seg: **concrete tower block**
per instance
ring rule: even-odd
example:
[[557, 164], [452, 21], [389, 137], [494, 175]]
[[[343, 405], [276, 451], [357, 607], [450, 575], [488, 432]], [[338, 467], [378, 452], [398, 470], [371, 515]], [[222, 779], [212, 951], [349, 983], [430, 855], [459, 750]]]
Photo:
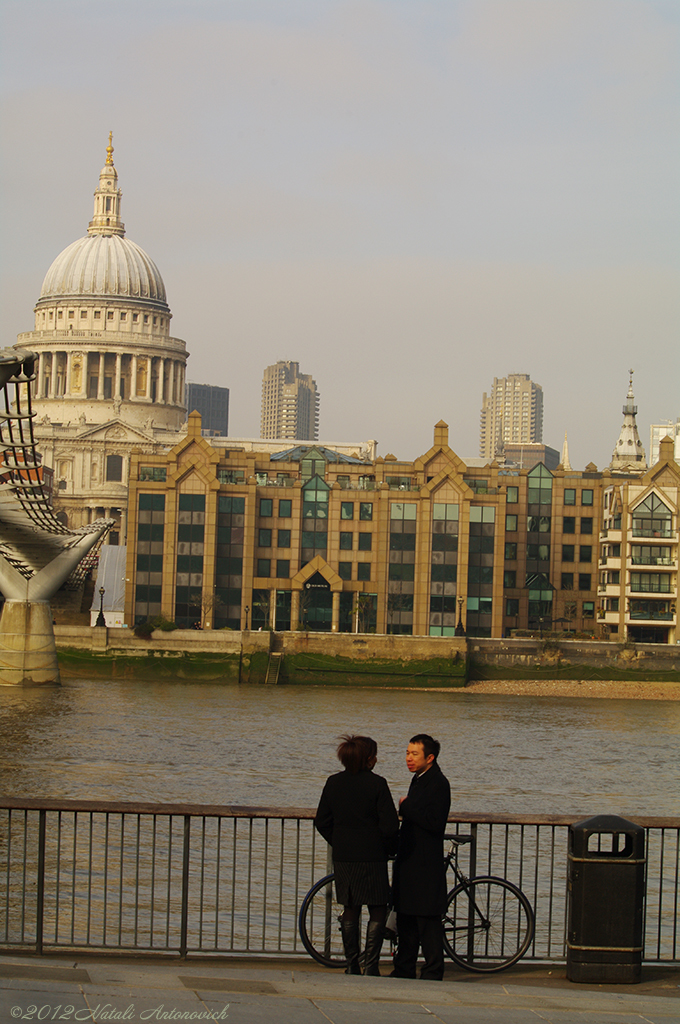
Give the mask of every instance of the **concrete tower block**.
[[0, 615], [0, 685], [36, 685], [59, 684], [60, 680], [53, 628], [52, 612], [48, 601], [31, 601], [7, 600]]

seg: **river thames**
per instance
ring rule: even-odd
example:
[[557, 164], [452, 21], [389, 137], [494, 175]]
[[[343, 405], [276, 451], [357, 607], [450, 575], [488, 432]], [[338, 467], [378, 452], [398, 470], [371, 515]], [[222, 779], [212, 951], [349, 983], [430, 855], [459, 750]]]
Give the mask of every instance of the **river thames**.
[[241, 687], [208, 683], [69, 680], [60, 687], [22, 690], [0, 687], [0, 783], [6, 796], [314, 807], [325, 777], [340, 767], [335, 757], [336, 738], [345, 731], [371, 734], [379, 744], [378, 772], [387, 777], [395, 798], [405, 793], [410, 780], [403, 761], [406, 743], [414, 732], [428, 731], [442, 741], [441, 765], [452, 784], [452, 810], [463, 812], [650, 815], [673, 816], [680, 814], [680, 702], [667, 700], [599, 699], [327, 687]]

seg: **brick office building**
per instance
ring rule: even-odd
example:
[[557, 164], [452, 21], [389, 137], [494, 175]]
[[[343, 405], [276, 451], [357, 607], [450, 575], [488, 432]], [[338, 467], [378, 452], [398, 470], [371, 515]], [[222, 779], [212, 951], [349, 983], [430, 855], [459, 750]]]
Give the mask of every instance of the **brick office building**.
[[[449, 446], [447, 424], [435, 425], [433, 446], [414, 462], [350, 455], [312, 444], [274, 453], [215, 446], [201, 436], [200, 417], [193, 415], [187, 435], [167, 454], [133, 454], [131, 463], [126, 621], [133, 624], [159, 613], [185, 627], [201, 620], [204, 627], [308, 629], [448, 636], [461, 624], [469, 635], [503, 637], [517, 629], [585, 631], [624, 639], [626, 615], [614, 635], [598, 601], [600, 548], [605, 496], [614, 486], [641, 487], [639, 500], [647, 501], [654, 483], [590, 465], [582, 472], [538, 465], [529, 470], [489, 465], [469, 467]], [[677, 564], [677, 496], [654, 492], [671, 517], [663, 520], [674, 568]], [[676, 571], [667, 573], [672, 588], [664, 621], [667, 642], [675, 642]]]

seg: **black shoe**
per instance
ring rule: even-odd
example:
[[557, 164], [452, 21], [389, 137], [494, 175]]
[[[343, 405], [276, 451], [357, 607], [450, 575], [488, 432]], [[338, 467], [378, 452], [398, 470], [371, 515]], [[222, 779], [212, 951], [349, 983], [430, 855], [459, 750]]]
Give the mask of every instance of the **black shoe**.
[[366, 943], [364, 963], [364, 975], [380, 977], [379, 962], [384, 936], [384, 927], [380, 922], [368, 922], [366, 936]]
[[343, 945], [348, 964], [345, 973], [352, 975], [362, 975], [359, 959], [359, 924], [358, 920], [348, 922], [341, 919], [340, 922]]

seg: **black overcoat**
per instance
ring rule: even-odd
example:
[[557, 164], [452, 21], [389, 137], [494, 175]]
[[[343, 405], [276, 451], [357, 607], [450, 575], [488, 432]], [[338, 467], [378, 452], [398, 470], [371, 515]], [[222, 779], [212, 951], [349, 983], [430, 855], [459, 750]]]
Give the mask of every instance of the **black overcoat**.
[[315, 819], [315, 827], [332, 847], [333, 860], [339, 862], [384, 862], [394, 853], [399, 826], [397, 812], [386, 780], [369, 769], [353, 774], [345, 770], [327, 778], [320, 800]]
[[418, 916], [435, 916], [444, 913], [447, 893], [443, 846], [443, 839], [450, 807], [450, 785], [435, 761], [425, 773], [412, 779], [408, 794], [399, 807], [402, 820], [394, 876], [394, 905], [398, 912]]

